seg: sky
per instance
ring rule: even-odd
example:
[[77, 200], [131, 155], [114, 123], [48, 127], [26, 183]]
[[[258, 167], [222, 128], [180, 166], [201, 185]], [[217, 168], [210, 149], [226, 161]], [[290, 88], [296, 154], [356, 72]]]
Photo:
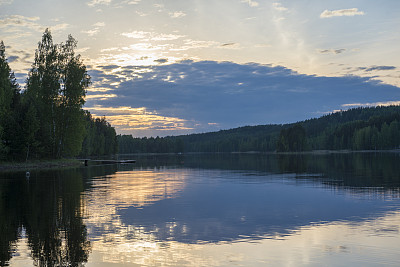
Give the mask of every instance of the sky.
[[138, 137], [149, 136], [163, 136], [214, 131], [249, 125], [289, 123], [322, 116], [334, 112], [362, 106], [400, 105], [400, 0], [337, 0], [333, 1], [307, 0], [88, 0], [0, 0], [0, 40], [4, 41], [9, 64], [23, 87], [34, 57], [35, 50], [45, 29], [49, 28], [56, 43], [64, 42], [70, 33], [78, 42], [77, 49], [93, 80], [87, 92], [85, 108], [95, 116], [104, 116], [116, 129], [118, 134], [131, 134]]

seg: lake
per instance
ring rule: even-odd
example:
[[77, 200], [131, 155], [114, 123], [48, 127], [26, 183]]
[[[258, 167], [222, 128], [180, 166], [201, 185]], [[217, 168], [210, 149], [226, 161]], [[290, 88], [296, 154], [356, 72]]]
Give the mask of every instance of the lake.
[[120, 155], [120, 159], [137, 159], [136, 164], [116, 165], [90, 165], [86, 167], [58, 170], [34, 170], [27, 180], [24, 172], [0, 172], [0, 266], [228, 266], [400, 266], [400, 153], [334, 153], [325, 154], [276, 155], [272, 154], [200, 154], [178, 155]]

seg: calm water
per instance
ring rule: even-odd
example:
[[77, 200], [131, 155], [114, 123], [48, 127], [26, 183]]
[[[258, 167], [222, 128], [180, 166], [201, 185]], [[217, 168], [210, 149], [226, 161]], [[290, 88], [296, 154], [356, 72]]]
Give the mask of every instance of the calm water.
[[0, 266], [9, 266], [202, 266], [400, 266], [400, 155], [395, 153], [358, 153], [354, 154], [302, 155], [216, 154], [163, 156], [133, 156], [138, 162], [133, 165], [99, 165], [66, 170], [32, 171], [29, 181], [25, 177], [25, 172], [0, 173]]

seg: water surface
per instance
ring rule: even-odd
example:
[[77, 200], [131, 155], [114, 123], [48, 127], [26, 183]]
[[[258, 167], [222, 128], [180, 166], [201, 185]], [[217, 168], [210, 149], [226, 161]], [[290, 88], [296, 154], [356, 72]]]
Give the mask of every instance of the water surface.
[[75, 169], [31, 172], [30, 180], [25, 178], [24, 172], [0, 173], [0, 264], [6, 266], [60, 265], [111, 266], [371, 266], [400, 266], [400, 228], [400, 156], [395, 153], [350, 153], [346, 154], [305, 155], [223, 154], [119, 156], [123, 158], [136, 158], [138, 163], [131, 165], [95, 165]]

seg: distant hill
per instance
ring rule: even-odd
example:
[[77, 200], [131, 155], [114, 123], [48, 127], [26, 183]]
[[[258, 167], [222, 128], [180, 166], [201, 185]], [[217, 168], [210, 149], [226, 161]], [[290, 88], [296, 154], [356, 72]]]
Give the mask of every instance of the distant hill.
[[289, 124], [279, 124], [248, 126], [214, 132], [157, 138], [135, 138], [130, 135], [118, 135], [119, 153], [144, 153], [213, 152], [286, 151], [321, 150], [330, 149], [328, 150], [350, 149], [355, 150], [388, 149], [400, 148], [400, 106], [389, 106], [387, 107], [366, 107], [337, 112], [317, 118]]

